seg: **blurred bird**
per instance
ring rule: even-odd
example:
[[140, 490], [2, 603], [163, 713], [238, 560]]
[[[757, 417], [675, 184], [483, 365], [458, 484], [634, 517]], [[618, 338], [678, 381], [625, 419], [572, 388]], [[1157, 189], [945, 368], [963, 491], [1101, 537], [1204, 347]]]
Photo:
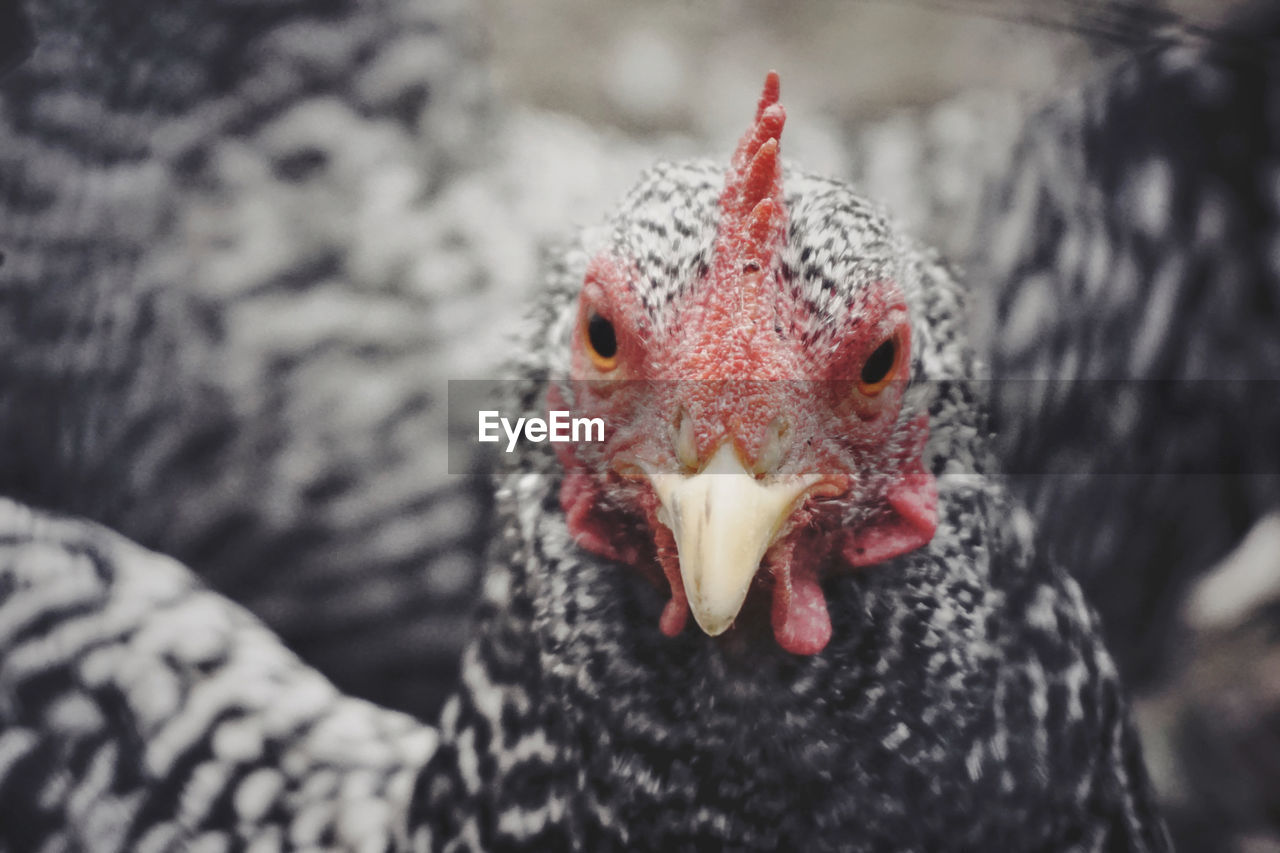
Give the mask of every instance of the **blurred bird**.
[[1182, 43], [1141, 51], [1079, 91], [1062, 97], [1027, 124], [1001, 181], [995, 186], [981, 227], [989, 237], [971, 261], [976, 276], [989, 282], [993, 334], [988, 337], [996, 390], [994, 418], [1007, 468], [1038, 520], [1055, 554], [1074, 569], [1098, 605], [1125, 671], [1138, 680], [1157, 676], [1179, 600], [1191, 578], [1222, 558], [1280, 499], [1280, 394], [1280, 284], [1274, 253], [1280, 222], [1280, 201], [1272, 176], [1280, 161], [1280, 130], [1273, 118], [1280, 91], [1270, 59], [1280, 36], [1280, 10], [1240, 20], [1200, 45]]
[[26, 3], [38, 49], [0, 83], [0, 396], [0, 493], [28, 504], [99, 521], [142, 545], [170, 554], [268, 622], [300, 654], [351, 692], [418, 714], [434, 715], [455, 680], [489, 501], [484, 473], [445, 477], [443, 386], [461, 350], [440, 317], [443, 304], [458, 315], [499, 285], [489, 271], [502, 263], [475, 250], [481, 239], [513, 243], [481, 196], [474, 211], [444, 201], [481, 155], [491, 116], [478, 26], [465, 5], [430, 2], [60, 2]]
[[993, 419], [1012, 490], [1028, 503], [1052, 557], [1071, 568], [1100, 612], [1106, 635], [1127, 682], [1145, 693], [1140, 720], [1180, 850], [1275, 849], [1280, 843], [1280, 811], [1268, 792], [1280, 789], [1280, 764], [1274, 744], [1280, 732], [1280, 705], [1274, 694], [1275, 587], [1261, 579], [1280, 576], [1273, 517], [1280, 507], [1280, 215], [1280, 83], [1274, 59], [1280, 46], [1280, 7], [1270, 3], [1248, 6], [1213, 33], [1156, 32], [1153, 45], [1117, 59], [1106, 72], [1032, 117], [1014, 144], [1005, 171], [991, 186], [969, 268], [984, 283], [994, 390]]

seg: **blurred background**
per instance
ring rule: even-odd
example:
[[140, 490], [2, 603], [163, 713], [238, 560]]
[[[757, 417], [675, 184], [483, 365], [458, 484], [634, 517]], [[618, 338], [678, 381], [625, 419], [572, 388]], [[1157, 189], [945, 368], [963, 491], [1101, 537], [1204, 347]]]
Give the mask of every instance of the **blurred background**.
[[[927, 106], [972, 89], [986, 87], [1025, 94], [1048, 93], [1069, 74], [1085, 70], [1097, 52], [1132, 45], [1134, 20], [1125, 20], [1125, 4], [1002, 2], [750, 2], [723, 0], [712, 2], [596, 3], [556, 0], [539, 5], [482, 3], [492, 50], [494, 79], [501, 94], [512, 101], [577, 117], [593, 125], [616, 127], [641, 139], [669, 132], [734, 139], [743, 121], [733, 95], [759, 77], [762, 66], [778, 68], [794, 109], [828, 127], [881, 119], [905, 108]], [[1149, 21], [1166, 12], [1188, 26], [1213, 26], [1230, 8], [1230, 3], [1185, 0], [1147, 8]]]
[[[256, 613], [342, 688], [431, 719], [455, 678], [488, 531], [488, 476], [478, 459], [461, 474], [446, 474], [445, 405], [448, 379], [494, 378], [519, 351], [522, 316], [546, 254], [581, 226], [599, 223], [641, 171], [662, 157], [726, 157], [751, 116], [765, 71], [780, 70], [788, 120], [783, 153], [805, 167], [850, 181], [970, 272], [980, 346], [1009, 318], [1002, 295], [1016, 281], [984, 272], [999, 220], [1018, 218], [1004, 187], [1035, 162], [1045, 175], [1080, 152], [1069, 123], [1114, 130], [1117, 160], [1133, 130], [1082, 93], [1126, 89], [1143, 103], [1180, 105], [1183, 97], [1124, 69], [1164, 50], [1161, 68], [1236, 62], [1213, 53], [1245, 5], [1219, 2], [805, 2], [553, 0], [537, 4], [447, 0], [223, 0], [211, 2], [55, 0], [28, 4], [37, 49], [0, 87], [0, 494], [101, 522], [181, 560]], [[1184, 850], [1280, 850], [1280, 667], [1275, 640], [1280, 597], [1280, 537], [1265, 499], [1235, 513], [1207, 549], [1166, 584], [1157, 568], [1141, 574], [1138, 593], [1085, 577], [1105, 615], [1117, 658], [1135, 686], [1148, 757]], [[1275, 105], [1272, 43], [1240, 73], [1249, 116]], [[1272, 252], [1273, 219], [1257, 214], [1235, 236]], [[1272, 138], [1258, 128], [1250, 168], [1274, 181]], [[1092, 316], [1089, 304], [1049, 300], [1046, 310]], [[1234, 340], [1276, 339], [1276, 325], [1263, 323]], [[1212, 139], [1215, 119], [1188, 120], [1185, 127]]]

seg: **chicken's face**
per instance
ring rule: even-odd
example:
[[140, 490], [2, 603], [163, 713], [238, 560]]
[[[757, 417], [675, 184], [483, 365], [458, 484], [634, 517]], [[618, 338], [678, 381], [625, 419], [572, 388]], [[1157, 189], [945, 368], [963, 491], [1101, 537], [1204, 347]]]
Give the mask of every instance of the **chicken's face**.
[[[777, 146], [785, 118], [771, 73], [753, 126], [739, 146], [723, 186], [683, 183], [649, 193], [672, 210], [667, 225], [633, 217], [622, 230], [670, 230], [684, 250], [678, 258], [606, 247], [590, 261], [578, 302], [571, 360], [573, 414], [604, 419], [608, 440], [561, 451], [567, 474], [560, 494], [570, 529], [581, 546], [649, 573], [672, 592], [659, 624], [668, 636], [684, 630], [689, 611], [707, 635], [721, 635], [744, 613], [768, 612], [776, 640], [789, 652], [809, 655], [823, 650], [833, 630], [819, 581], [829, 572], [882, 562], [928, 543], [936, 526], [936, 484], [920, 460], [928, 429], [926, 413], [903, 408], [912, 368], [912, 333], [907, 299], [888, 264], [883, 275], [859, 275], [856, 283], [824, 281], [823, 251], [851, 255], [820, 234], [806, 234], [805, 214], [789, 214]], [[862, 227], [842, 220], [837, 184], [816, 184], [817, 191], [790, 203], [819, 212], [828, 230]], [[654, 286], [653, 268], [662, 276], [663, 287]]]

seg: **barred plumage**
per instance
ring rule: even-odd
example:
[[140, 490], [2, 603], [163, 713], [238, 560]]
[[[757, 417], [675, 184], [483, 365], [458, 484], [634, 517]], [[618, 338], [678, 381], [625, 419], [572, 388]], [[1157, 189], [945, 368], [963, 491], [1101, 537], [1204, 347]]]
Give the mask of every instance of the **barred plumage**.
[[1274, 440], [1280, 413], [1275, 383], [1280, 376], [1280, 283], [1274, 256], [1280, 201], [1272, 176], [1280, 159], [1273, 120], [1277, 89], [1267, 52], [1275, 48], [1276, 25], [1250, 18], [1243, 40], [1229, 31], [1206, 45], [1178, 45], [1139, 54], [1082, 90], [1061, 99], [1029, 125], [1003, 182], [994, 188], [982, 230], [990, 236], [974, 272], [991, 280], [992, 368], [996, 377], [998, 425], [1011, 468], [1029, 475], [1018, 483], [1060, 559], [1075, 569], [1102, 610], [1109, 634], [1131, 676], [1153, 678], [1170, 648], [1173, 611], [1189, 579], [1223, 557], [1257, 519], [1280, 501], [1280, 445]]
[[[1021, 474], [1012, 483], [1036, 516], [1051, 552], [1073, 569], [1098, 609], [1127, 681], [1151, 695], [1142, 705], [1180, 850], [1215, 850], [1250, 837], [1277, 843], [1274, 798], [1276, 701], [1253, 687], [1273, 679], [1274, 658], [1262, 637], [1276, 625], [1270, 592], [1231, 575], [1233, 615], [1188, 624], [1183, 603], [1188, 591], [1255, 527], [1280, 506], [1280, 274], [1276, 252], [1280, 224], [1278, 92], [1274, 55], [1280, 36], [1280, 16], [1272, 3], [1247, 9], [1212, 39], [1139, 52], [1081, 90], [1062, 98], [1028, 123], [979, 227], [990, 239], [975, 254], [974, 273], [989, 279], [996, 423], [1007, 463]], [[1255, 572], [1274, 572], [1277, 562], [1255, 547]]]
[[0, 243], [7, 251], [0, 327], [0, 488], [14, 498], [94, 519], [189, 564], [218, 589], [251, 608], [308, 660], [361, 696], [431, 715], [454, 680], [488, 501], [478, 473], [469, 491], [445, 476], [443, 378], [455, 372], [462, 348], [442, 327], [438, 304], [465, 305], [455, 291], [489, 284], [496, 262], [477, 256], [478, 226], [443, 219], [435, 209], [479, 156], [475, 144], [490, 125], [477, 27], [467, 8], [448, 3], [304, 4], [111, 4], [68, 2], [31, 8], [40, 50], [5, 82], [0, 129]]
[[97, 851], [328, 849], [371, 850], [407, 849], [407, 806], [417, 773], [436, 747], [435, 732], [407, 717], [346, 696], [289, 652], [252, 616], [199, 584], [185, 568], [92, 523], [37, 513], [6, 500], [0, 503], [0, 823], [0, 850], [91, 849]]

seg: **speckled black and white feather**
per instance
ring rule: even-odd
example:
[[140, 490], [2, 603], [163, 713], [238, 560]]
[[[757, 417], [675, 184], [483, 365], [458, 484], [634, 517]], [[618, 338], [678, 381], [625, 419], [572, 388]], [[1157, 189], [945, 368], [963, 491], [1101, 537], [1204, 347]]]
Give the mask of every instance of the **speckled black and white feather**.
[[15, 853], [43, 850], [146, 851], [256, 851], [308, 849], [379, 851], [407, 848], [407, 809], [417, 774], [436, 747], [435, 731], [405, 716], [344, 695], [290, 652], [250, 614], [200, 584], [184, 567], [92, 523], [49, 516], [4, 500], [0, 510], [0, 851]]
[[[1276, 741], [1277, 701], [1264, 685], [1274, 683], [1276, 608], [1265, 584], [1244, 582], [1224, 566], [1213, 573], [1234, 599], [1238, 625], [1225, 616], [1188, 627], [1180, 613], [1183, 594], [1280, 506], [1280, 196], [1280, 80], [1274, 58], [1280, 42], [1280, 8], [1260, 2], [1208, 39], [1165, 45], [1128, 57], [1080, 91], [1068, 93], [1028, 122], [1004, 176], [995, 186], [980, 227], [990, 240], [975, 249], [975, 271], [990, 284], [991, 362], [997, 380], [994, 410], [1005, 460], [1020, 474], [1010, 482], [1037, 518], [1047, 548], [1074, 572], [1097, 607], [1126, 682], [1147, 695], [1140, 718], [1178, 847], [1191, 852], [1280, 843], [1274, 791], [1280, 783]], [[1274, 542], [1271, 557], [1258, 570], [1275, 575]]]
[[975, 250], [973, 268], [992, 287], [986, 307], [998, 434], [1015, 486], [1043, 527], [1046, 546], [1076, 573], [1097, 605], [1127, 677], [1156, 680], [1168, 658], [1175, 607], [1187, 582], [1227, 554], [1256, 520], [1280, 503], [1280, 267], [1280, 197], [1275, 178], [1280, 162], [1280, 90], [1274, 61], [1280, 14], [1264, 7], [1204, 43], [1174, 43], [1129, 57], [1086, 87], [1064, 96], [1028, 123], [1002, 180], [993, 188], [981, 227], [988, 240]]
[[473, 186], [470, 206], [446, 200], [487, 149], [475, 144], [491, 121], [478, 27], [467, 4], [441, 0], [371, 2], [180, 2], [59, 0], [29, 5], [38, 47], [0, 86], [0, 386], [0, 494], [99, 521], [145, 546], [173, 555], [266, 620], [298, 652], [354, 693], [416, 713], [434, 714], [455, 679], [485, 517], [484, 477], [446, 477], [443, 389], [469, 351], [439, 318], [483, 310], [495, 266], [476, 246], [520, 248], [484, 209], [498, 203]]

